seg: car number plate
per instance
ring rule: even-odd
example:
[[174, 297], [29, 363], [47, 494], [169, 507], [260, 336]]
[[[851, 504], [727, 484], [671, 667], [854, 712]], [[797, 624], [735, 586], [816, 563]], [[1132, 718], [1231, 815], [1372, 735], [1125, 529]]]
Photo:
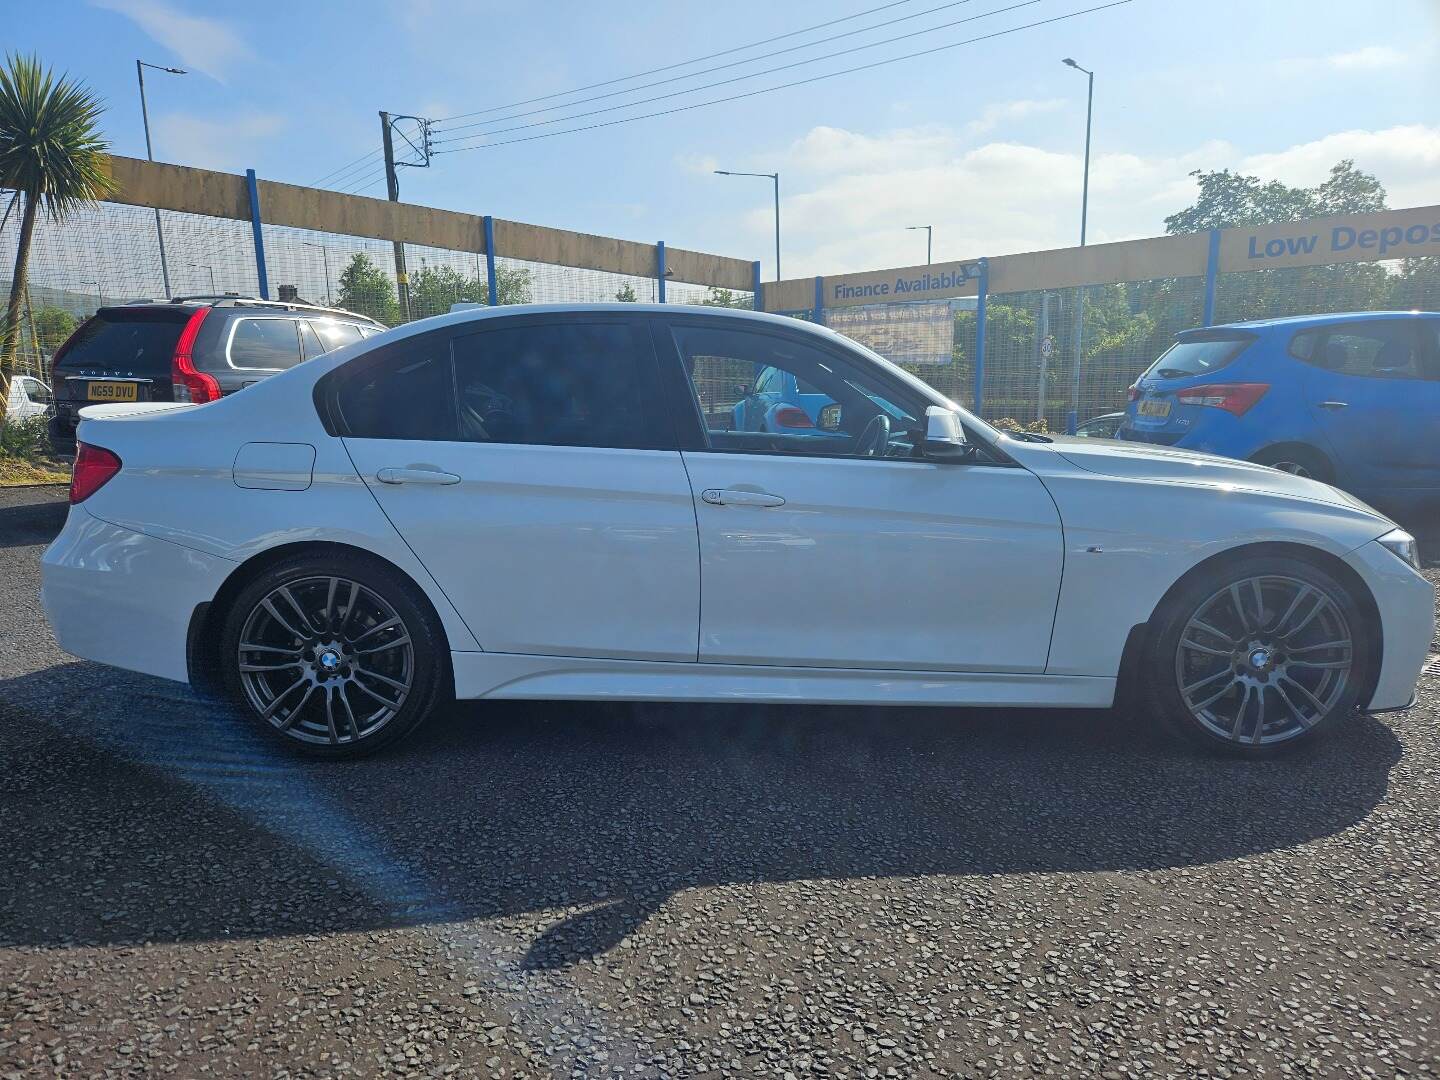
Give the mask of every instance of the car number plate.
[[138, 386], [134, 383], [123, 382], [93, 381], [88, 384], [87, 397], [90, 401], [125, 402], [137, 401]]
[[1138, 414], [1143, 417], [1162, 419], [1168, 417], [1172, 404], [1167, 400], [1142, 400], [1138, 406]]

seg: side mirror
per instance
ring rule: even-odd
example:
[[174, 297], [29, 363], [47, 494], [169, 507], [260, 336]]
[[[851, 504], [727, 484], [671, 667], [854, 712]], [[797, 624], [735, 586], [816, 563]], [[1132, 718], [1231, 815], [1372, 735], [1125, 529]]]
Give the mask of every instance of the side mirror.
[[744, 383], [735, 383], [732, 388], [732, 392], [738, 399], [743, 400], [752, 396], [752, 388]]
[[963, 428], [956, 413], [939, 406], [928, 406], [926, 412], [926, 431], [922, 450], [925, 458], [940, 461], [959, 461], [967, 459], [973, 455], [975, 448], [966, 440]]

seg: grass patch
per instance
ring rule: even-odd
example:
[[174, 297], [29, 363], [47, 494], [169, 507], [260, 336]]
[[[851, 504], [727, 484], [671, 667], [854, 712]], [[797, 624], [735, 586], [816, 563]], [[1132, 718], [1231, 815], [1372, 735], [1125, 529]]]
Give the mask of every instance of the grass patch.
[[70, 464], [52, 456], [47, 436], [45, 417], [36, 417], [26, 420], [0, 422], [0, 487], [26, 486], [30, 485], [68, 483], [70, 476]]
[[70, 467], [67, 462], [56, 460], [30, 461], [0, 456], [0, 488], [37, 485], [42, 484], [68, 484], [70, 480]]

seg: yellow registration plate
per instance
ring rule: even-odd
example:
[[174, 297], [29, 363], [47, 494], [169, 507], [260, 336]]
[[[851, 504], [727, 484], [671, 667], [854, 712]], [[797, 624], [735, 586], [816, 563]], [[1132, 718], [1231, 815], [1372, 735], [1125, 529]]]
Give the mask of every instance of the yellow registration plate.
[[88, 384], [87, 397], [89, 401], [118, 402], [129, 402], [137, 400], [138, 385], [134, 383], [125, 382], [93, 381]]
[[1168, 400], [1142, 400], [1138, 406], [1138, 414], [1145, 417], [1154, 418], [1166, 418], [1170, 412], [1171, 404]]

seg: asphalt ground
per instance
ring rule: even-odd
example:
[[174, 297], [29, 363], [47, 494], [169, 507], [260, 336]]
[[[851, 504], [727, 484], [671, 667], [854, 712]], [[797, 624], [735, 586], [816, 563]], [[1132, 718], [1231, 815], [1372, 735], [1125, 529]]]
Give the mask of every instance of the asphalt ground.
[[1393, 1076], [1440, 1073], [1440, 670], [1424, 677], [1419, 704], [1402, 714], [1355, 718], [1319, 747], [1263, 764], [1194, 755], [1137, 720], [1106, 714], [892, 709], [470, 704], [451, 706], [397, 750], [357, 764], [312, 763], [269, 748], [223, 708], [201, 702], [184, 686], [79, 662], [58, 652], [38, 608], [38, 557], [64, 519], [63, 490], [0, 491], [0, 1077], [136, 1075], [338, 1076], [400, 1073], [488, 1077]]

